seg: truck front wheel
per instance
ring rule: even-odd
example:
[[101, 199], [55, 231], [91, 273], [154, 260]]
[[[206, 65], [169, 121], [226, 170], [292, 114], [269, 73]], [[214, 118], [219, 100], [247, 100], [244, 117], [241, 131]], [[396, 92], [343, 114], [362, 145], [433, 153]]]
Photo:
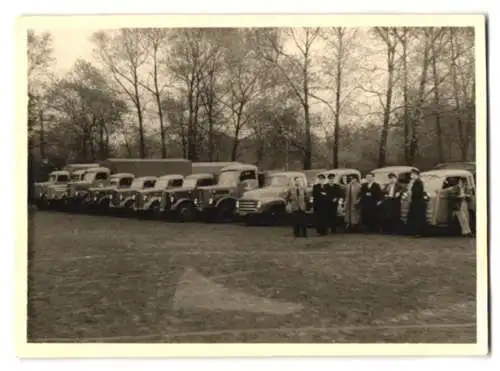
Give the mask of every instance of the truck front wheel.
[[177, 217], [178, 221], [183, 222], [190, 222], [195, 220], [196, 215], [196, 211], [195, 207], [191, 203], [187, 202], [180, 204], [177, 210]]

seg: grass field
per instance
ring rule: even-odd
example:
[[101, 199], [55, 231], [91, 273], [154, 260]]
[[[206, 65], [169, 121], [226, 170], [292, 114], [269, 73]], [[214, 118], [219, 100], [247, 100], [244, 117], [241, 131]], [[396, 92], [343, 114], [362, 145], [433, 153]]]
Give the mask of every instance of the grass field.
[[44, 212], [37, 212], [31, 222], [32, 250], [29, 267], [29, 305], [28, 340], [34, 342], [353, 342], [361, 343], [398, 342], [473, 343], [476, 337], [475, 292], [476, 285], [475, 240], [450, 237], [414, 239], [397, 236], [367, 235], [340, 235], [294, 240], [288, 228], [252, 227], [233, 225], [187, 224]]

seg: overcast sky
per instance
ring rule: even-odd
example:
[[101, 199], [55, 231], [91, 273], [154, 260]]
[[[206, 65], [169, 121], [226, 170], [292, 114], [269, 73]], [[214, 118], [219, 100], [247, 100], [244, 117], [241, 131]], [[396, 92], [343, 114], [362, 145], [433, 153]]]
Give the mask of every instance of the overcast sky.
[[92, 46], [89, 37], [98, 29], [52, 29], [43, 31], [49, 31], [53, 35], [54, 47], [54, 56], [56, 59], [54, 68], [54, 72], [62, 74], [70, 69], [74, 63], [79, 58], [83, 58], [88, 60], [92, 58]]

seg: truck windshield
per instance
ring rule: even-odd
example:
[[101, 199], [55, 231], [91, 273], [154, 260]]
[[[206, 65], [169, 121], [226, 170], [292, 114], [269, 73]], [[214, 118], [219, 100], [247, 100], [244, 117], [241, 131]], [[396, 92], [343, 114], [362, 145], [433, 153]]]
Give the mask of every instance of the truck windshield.
[[[434, 193], [437, 191], [441, 190], [443, 187], [444, 178], [440, 176], [432, 174], [422, 174], [421, 177], [421, 182], [422, 180], [424, 186], [424, 190], [429, 193]], [[411, 189], [411, 184], [410, 182], [409, 189]]]
[[374, 182], [381, 184], [388, 183], [389, 181], [388, 175], [393, 171], [388, 170], [386, 171], [379, 171], [372, 173], [374, 174], [373, 178]]
[[69, 181], [69, 179], [68, 175], [60, 175], [57, 177], [57, 181], [60, 182], [65, 182]]
[[93, 181], [95, 177], [95, 173], [91, 172], [84, 174], [83, 180], [89, 182]]
[[186, 177], [184, 180], [183, 185], [183, 187], [189, 187], [187, 188], [196, 187], [197, 183], [197, 179], [195, 178]]
[[269, 180], [268, 185], [268, 186], [275, 187], [281, 187], [288, 186], [289, 184], [289, 178], [285, 175], [272, 175]]
[[227, 186], [236, 186], [239, 180], [240, 171], [226, 171], [219, 174], [218, 185]]
[[143, 187], [144, 179], [134, 179], [133, 182], [132, 182], [130, 187], [133, 188], [141, 188]]
[[172, 179], [164, 178], [162, 179], [157, 180], [154, 186], [154, 188], [163, 189], [167, 188], [170, 180]]

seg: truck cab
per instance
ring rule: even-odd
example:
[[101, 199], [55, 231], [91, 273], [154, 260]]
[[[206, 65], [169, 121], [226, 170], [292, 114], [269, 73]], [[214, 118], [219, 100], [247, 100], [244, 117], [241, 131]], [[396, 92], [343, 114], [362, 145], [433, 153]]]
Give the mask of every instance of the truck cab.
[[216, 185], [199, 187], [196, 192], [196, 196], [195, 201], [199, 212], [206, 221], [223, 220], [231, 220], [235, 217], [236, 201], [247, 191], [258, 188], [259, 184], [258, 167], [248, 164], [235, 164], [223, 168], [219, 174], [217, 183]]
[[39, 209], [44, 209], [51, 205], [51, 200], [52, 200], [60, 187], [64, 189], [70, 180], [70, 172], [63, 170], [58, 170], [50, 173], [47, 182], [38, 182], [34, 183], [34, 193], [35, 203]]
[[141, 190], [152, 189], [155, 185], [159, 177], [151, 176], [144, 176], [142, 177], [136, 177], [131, 183], [130, 187], [124, 188], [118, 188], [113, 190], [112, 197], [110, 201], [110, 208], [111, 208], [118, 212], [133, 212], [134, 203]]
[[184, 222], [193, 221], [197, 216], [197, 210], [195, 201], [197, 189], [201, 187], [209, 187], [214, 186], [217, 182], [217, 176], [213, 173], [196, 173], [185, 177], [182, 187], [168, 189], [163, 193], [160, 208], [161, 212], [175, 220]]
[[[427, 201], [426, 214], [426, 218], [427, 226], [431, 228], [436, 227], [440, 228], [445, 227], [452, 227], [453, 220], [449, 205], [450, 193], [452, 187], [456, 185], [459, 179], [462, 179], [472, 194], [468, 201], [469, 211], [471, 218], [472, 229], [475, 229], [476, 195], [474, 174], [468, 170], [460, 169], [436, 169], [421, 173], [421, 179], [423, 183]], [[403, 197], [401, 204], [401, 218], [406, 224], [408, 215], [410, 203], [410, 196], [407, 192]]]
[[110, 175], [109, 184], [98, 187], [93, 187], [89, 188], [88, 196], [86, 200], [88, 204], [90, 209], [99, 209], [99, 211], [105, 211], [109, 207], [109, 203], [112, 197], [113, 191], [117, 189], [124, 189], [130, 187], [135, 177], [134, 174], [128, 173], [119, 173]]
[[262, 222], [266, 224], [277, 224], [286, 220], [287, 214], [286, 206], [287, 204], [286, 198], [292, 182], [295, 178], [299, 177], [305, 186], [307, 183], [307, 177], [303, 172], [293, 171], [287, 172], [275, 172], [269, 173], [264, 187], [245, 192], [236, 202], [236, 215], [250, 224], [257, 222]]
[[383, 188], [389, 184], [389, 174], [393, 173], [398, 177], [398, 182], [407, 187], [410, 182], [411, 178], [411, 174], [412, 170], [419, 170], [415, 167], [411, 166], [390, 166], [371, 170], [374, 175], [374, 181], [379, 184]]
[[135, 199], [134, 209], [137, 213], [141, 214], [145, 212], [151, 212], [155, 216], [159, 216], [161, 207], [162, 196], [168, 189], [182, 187], [184, 180], [184, 176], [180, 174], [167, 174], [169, 175], [164, 175], [158, 178], [155, 184], [152, 188], [147, 188], [139, 190]]
[[100, 167], [87, 168], [82, 180], [73, 181], [68, 183], [65, 198], [68, 207], [72, 210], [77, 210], [84, 206], [84, 202], [88, 195], [90, 188], [99, 187], [103, 187], [109, 184], [110, 175], [110, 171], [108, 168]]

